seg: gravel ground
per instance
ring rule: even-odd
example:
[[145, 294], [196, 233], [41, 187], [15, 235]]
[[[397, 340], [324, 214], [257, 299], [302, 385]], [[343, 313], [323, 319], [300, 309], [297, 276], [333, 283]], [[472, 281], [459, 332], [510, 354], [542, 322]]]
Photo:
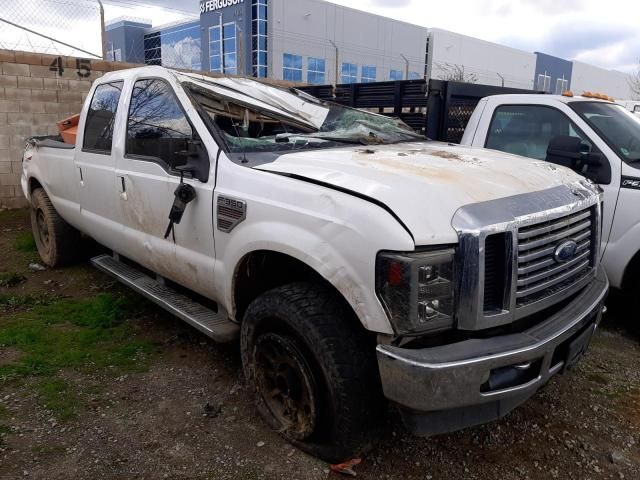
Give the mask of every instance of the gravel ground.
[[[176, 319], [150, 306], [143, 306], [143, 312], [128, 320], [138, 337], [153, 345], [153, 353], [140, 371], [65, 369], [58, 373], [78, 400], [74, 415], [62, 420], [45, 407], [34, 386], [38, 379], [26, 376], [21, 382], [0, 382], [0, 430], [0, 478], [75, 479], [185, 478], [238, 479], [308, 479], [337, 478], [328, 465], [291, 447], [260, 421], [243, 380], [237, 345], [217, 345]], [[623, 311], [608, 315], [594, 339], [589, 353], [572, 373], [555, 378], [527, 403], [496, 423], [426, 439], [412, 437], [390, 424], [376, 447], [355, 469], [359, 478], [444, 479], [640, 479], [640, 341], [622, 326]], [[66, 269], [31, 272], [27, 265], [35, 260], [34, 253], [15, 253], [14, 242], [28, 230], [27, 212], [0, 213], [0, 272], [16, 272], [25, 278], [19, 285], [0, 287], [0, 294], [43, 294], [67, 297], [90, 298], [100, 292], [120, 291], [118, 286], [86, 264]], [[0, 345], [0, 366], [13, 363], [22, 355], [15, 348]], [[8, 314], [0, 312], [0, 326]]]

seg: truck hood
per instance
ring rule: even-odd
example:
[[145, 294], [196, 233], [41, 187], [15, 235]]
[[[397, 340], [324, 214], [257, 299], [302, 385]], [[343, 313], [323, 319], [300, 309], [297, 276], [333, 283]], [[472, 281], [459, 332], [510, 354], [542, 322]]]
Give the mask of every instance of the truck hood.
[[274, 161], [254, 167], [260, 170], [289, 175], [334, 187], [368, 197], [387, 206], [410, 231], [417, 246], [444, 243], [457, 243], [458, 237], [451, 224], [454, 213], [462, 206], [546, 189], [578, 181], [582, 178], [568, 169], [548, 163], [491, 150], [449, 145], [437, 142], [417, 142], [370, 147], [357, 147], [296, 152], [282, 155]]

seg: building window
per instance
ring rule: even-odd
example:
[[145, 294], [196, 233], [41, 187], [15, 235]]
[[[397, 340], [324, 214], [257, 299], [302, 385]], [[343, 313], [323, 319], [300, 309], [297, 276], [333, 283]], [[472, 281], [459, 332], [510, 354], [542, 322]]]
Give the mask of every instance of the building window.
[[202, 69], [201, 60], [201, 48], [200, 29], [199, 22], [189, 22], [159, 31], [144, 35], [145, 64], [150, 65], [162, 65], [167, 67], [200, 70]]
[[394, 69], [390, 70], [390, 80], [395, 81], [399, 80], [403, 80], [404, 78], [403, 72], [401, 70], [397, 70]]
[[377, 74], [377, 70], [375, 66], [362, 66], [361, 73], [361, 82], [364, 83], [375, 82], [376, 80]]
[[408, 80], [416, 80], [421, 78], [420, 74], [417, 72], [409, 72]]
[[263, 78], [267, 76], [267, 43], [267, 0], [252, 0], [252, 73], [254, 77]]
[[561, 95], [568, 90], [568, 80], [567, 80], [563, 78], [558, 78], [556, 82], [556, 92], [554, 92], [558, 95]]
[[283, 55], [283, 78], [285, 81], [298, 82], [302, 82], [302, 56], [285, 53]]
[[214, 26], [209, 28], [209, 45], [210, 67], [211, 72], [219, 73], [223, 73], [222, 64], [222, 51], [221, 28], [220, 26]]
[[308, 58], [307, 81], [310, 84], [320, 85], [325, 83], [325, 59], [322, 59], [310, 57]]
[[430, 49], [430, 36], [427, 36], [425, 54], [425, 60], [424, 79], [428, 78], [429, 61]]
[[353, 83], [357, 83], [357, 65], [352, 63], [342, 63], [341, 83], [346, 84]]
[[223, 25], [223, 38], [222, 42], [223, 50], [223, 68], [225, 74], [238, 74], [237, 53], [237, 48], [236, 50], [237, 40], [236, 35], [237, 29], [235, 23], [228, 23]]
[[537, 84], [537, 90], [546, 92], [550, 92], [551, 84], [551, 77], [547, 75], [546, 74], [540, 74], [538, 75]]

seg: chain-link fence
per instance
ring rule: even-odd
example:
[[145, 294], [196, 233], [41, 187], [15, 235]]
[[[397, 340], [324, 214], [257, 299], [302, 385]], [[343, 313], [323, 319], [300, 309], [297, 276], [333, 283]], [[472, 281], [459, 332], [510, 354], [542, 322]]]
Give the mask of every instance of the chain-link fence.
[[0, 0], [0, 48], [69, 56], [102, 57], [102, 33], [101, 6], [97, 0]]

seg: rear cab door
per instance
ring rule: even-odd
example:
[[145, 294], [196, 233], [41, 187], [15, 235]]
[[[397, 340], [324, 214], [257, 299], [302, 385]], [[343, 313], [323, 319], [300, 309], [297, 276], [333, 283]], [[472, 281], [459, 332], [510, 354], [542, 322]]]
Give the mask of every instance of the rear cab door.
[[[474, 127], [473, 139], [466, 143], [479, 148], [488, 148], [540, 160], [547, 161], [547, 148], [552, 139], [558, 136], [566, 136], [579, 137], [587, 145], [592, 153], [603, 153], [605, 164], [601, 167], [587, 167], [604, 169], [602, 177], [609, 177], [607, 181], [599, 183], [604, 192], [604, 213], [602, 237], [602, 250], [604, 254], [611, 231], [620, 189], [622, 161], [600, 136], [566, 104], [545, 95], [511, 95], [488, 97], [481, 115]], [[590, 173], [584, 170], [576, 172], [583, 175]]]
[[[215, 298], [213, 275], [215, 260], [215, 249], [213, 229], [213, 194], [215, 186], [215, 165], [218, 148], [177, 79], [169, 72], [159, 69], [151, 75], [145, 69], [129, 77], [125, 85], [124, 117], [122, 124], [122, 140], [117, 146], [114, 195], [117, 200], [116, 206], [122, 222], [125, 244], [119, 252], [158, 274], [209, 298]], [[174, 201], [174, 193], [181, 182], [179, 167], [188, 163], [195, 165], [195, 171], [183, 173], [183, 182], [193, 187], [196, 194], [195, 199], [187, 205], [181, 223], [168, 232], [170, 210]]]
[[75, 181], [79, 192], [80, 214], [83, 230], [110, 248], [118, 250], [121, 240], [121, 223], [114, 192], [115, 184], [115, 170], [117, 150], [113, 148], [118, 142], [118, 131], [116, 127], [123, 115], [123, 97], [124, 79], [109, 79], [100, 82], [96, 82], [89, 93], [80, 119], [75, 151]]

